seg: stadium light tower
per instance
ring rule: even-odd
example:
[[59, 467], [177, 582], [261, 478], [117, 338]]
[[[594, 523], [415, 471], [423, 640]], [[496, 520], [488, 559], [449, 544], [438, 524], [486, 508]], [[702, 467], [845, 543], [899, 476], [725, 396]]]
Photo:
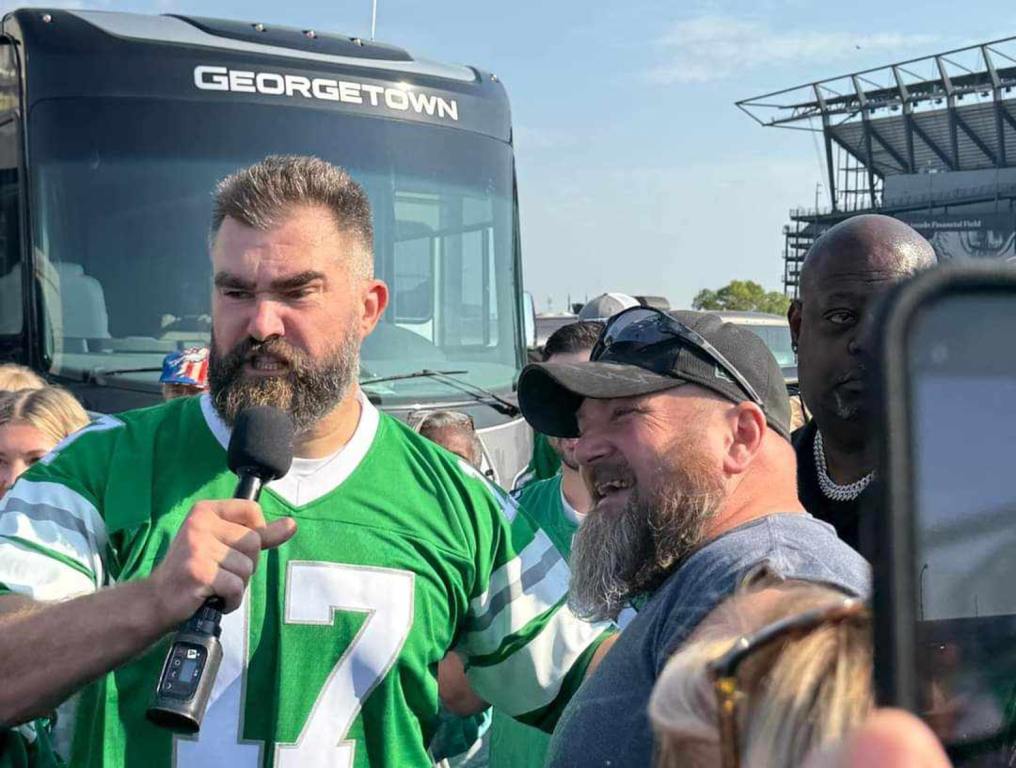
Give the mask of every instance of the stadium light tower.
[[829, 194], [830, 210], [822, 211], [818, 206], [819, 188], [817, 184], [815, 211], [792, 210], [790, 224], [785, 227], [785, 287], [788, 295], [796, 296], [799, 265], [811, 242], [826, 228], [853, 214], [877, 211], [905, 219], [931, 240], [941, 259], [991, 256], [1016, 257], [1016, 104], [1016, 36], [809, 83], [736, 102], [737, 106], [761, 125], [821, 133], [825, 149], [824, 183]]

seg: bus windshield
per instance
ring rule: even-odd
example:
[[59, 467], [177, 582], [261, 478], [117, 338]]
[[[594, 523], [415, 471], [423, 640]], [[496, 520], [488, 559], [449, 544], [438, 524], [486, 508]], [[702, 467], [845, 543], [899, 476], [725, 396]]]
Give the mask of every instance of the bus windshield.
[[100, 373], [155, 383], [162, 357], [172, 350], [209, 343], [211, 272], [206, 246], [213, 187], [220, 178], [269, 154], [313, 154], [345, 168], [367, 190], [374, 212], [376, 274], [390, 285], [391, 302], [379, 328], [363, 343], [361, 379], [385, 379], [368, 387], [384, 403], [420, 403], [462, 398], [462, 391], [436, 376], [394, 377], [423, 370], [454, 370], [458, 379], [491, 390], [509, 391], [522, 359], [515, 246], [513, 163], [509, 144], [462, 130], [345, 114], [312, 107], [135, 99], [44, 100], [31, 109], [29, 124], [34, 269], [40, 284], [45, 351], [52, 373], [76, 379]]

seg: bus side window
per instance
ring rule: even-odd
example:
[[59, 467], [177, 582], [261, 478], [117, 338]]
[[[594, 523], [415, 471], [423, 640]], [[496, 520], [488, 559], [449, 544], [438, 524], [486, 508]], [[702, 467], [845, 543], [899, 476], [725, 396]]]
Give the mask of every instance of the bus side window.
[[18, 78], [12, 47], [5, 43], [0, 45], [0, 336], [19, 335], [23, 329], [22, 273], [21, 268], [19, 192], [18, 91]]
[[[431, 321], [433, 313], [433, 251], [435, 240], [425, 225], [408, 222], [399, 222], [400, 236], [394, 247], [394, 293], [392, 300], [395, 323], [402, 325], [422, 324]], [[416, 230], [406, 237], [402, 236], [403, 230]]]
[[395, 196], [395, 235], [393, 247], [391, 314], [396, 325], [419, 335], [436, 345], [440, 343], [435, 332], [435, 275], [439, 254], [439, 240], [435, 233], [439, 220], [439, 201], [432, 195], [398, 190]]

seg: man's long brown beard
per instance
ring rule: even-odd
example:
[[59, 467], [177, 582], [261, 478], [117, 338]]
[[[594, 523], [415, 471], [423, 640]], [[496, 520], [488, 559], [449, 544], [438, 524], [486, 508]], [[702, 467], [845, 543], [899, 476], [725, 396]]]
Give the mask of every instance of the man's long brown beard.
[[595, 621], [615, 618], [632, 598], [656, 589], [676, 565], [702, 542], [704, 524], [713, 517], [724, 500], [723, 486], [717, 470], [701, 455], [695, 455], [688, 445], [669, 454], [654, 475], [663, 478], [650, 489], [634, 488], [620, 513], [600, 513], [594, 508], [582, 523], [572, 542], [569, 606], [578, 616]]
[[[213, 336], [210, 346], [209, 365], [209, 391], [215, 409], [228, 425], [232, 425], [241, 410], [254, 406], [274, 406], [289, 413], [298, 432], [306, 430], [334, 409], [346, 396], [359, 375], [359, 338], [351, 327], [341, 337], [338, 345], [327, 358], [319, 362], [314, 361], [304, 352], [277, 337], [260, 342], [248, 337], [224, 355], [219, 353]], [[284, 376], [244, 377], [244, 364], [256, 354], [269, 354], [286, 362], [288, 370]]]

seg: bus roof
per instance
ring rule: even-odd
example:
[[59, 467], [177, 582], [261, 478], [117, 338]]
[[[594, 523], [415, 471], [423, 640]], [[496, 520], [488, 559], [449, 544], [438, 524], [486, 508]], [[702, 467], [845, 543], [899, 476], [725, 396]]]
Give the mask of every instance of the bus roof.
[[469, 66], [440, 64], [417, 58], [397, 47], [315, 30], [199, 17], [70, 10], [20, 9], [3, 16], [3, 33], [24, 46], [27, 106], [44, 99], [73, 98], [227, 99], [283, 106], [314, 107], [467, 130], [511, 142], [510, 112], [506, 92], [497, 77]]

